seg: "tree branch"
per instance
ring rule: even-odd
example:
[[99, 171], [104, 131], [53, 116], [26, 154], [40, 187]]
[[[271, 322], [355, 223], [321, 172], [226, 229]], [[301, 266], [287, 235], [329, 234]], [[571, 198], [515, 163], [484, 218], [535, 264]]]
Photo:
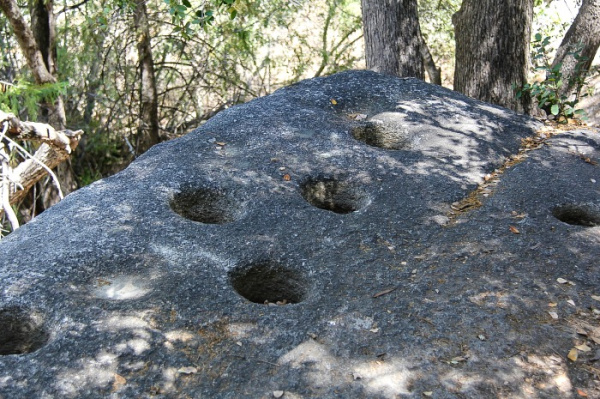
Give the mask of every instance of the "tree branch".
[[28, 65], [31, 69], [35, 79], [38, 84], [47, 83], [55, 83], [56, 79], [47, 69], [44, 62], [43, 56], [35, 41], [34, 35], [21, 13], [17, 3], [13, 0], [0, 0], [0, 8], [11, 24], [14, 33], [26, 59]]
[[72, 131], [67, 129], [62, 131], [56, 131], [51, 125], [34, 122], [22, 122], [13, 114], [0, 111], [0, 124], [7, 127], [6, 135], [13, 139], [35, 141], [40, 141], [49, 144], [58, 149], [66, 151], [68, 155], [77, 147], [79, 140], [83, 132], [82, 130]]

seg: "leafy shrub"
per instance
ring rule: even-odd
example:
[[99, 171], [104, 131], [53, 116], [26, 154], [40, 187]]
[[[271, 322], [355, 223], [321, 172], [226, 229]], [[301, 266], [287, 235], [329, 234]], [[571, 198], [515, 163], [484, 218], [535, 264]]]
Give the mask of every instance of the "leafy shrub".
[[518, 99], [525, 94], [529, 94], [533, 98], [537, 100], [537, 104], [539, 108], [544, 110], [546, 114], [555, 116], [558, 121], [565, 122], [569, 119], [575, 118], [586, 119], [586, 114], [584, 110], [575, 108], [580, 99], [580, 93], [582, 88], [585, 84], [585, 80], [589, 76], [589, 72], [579, 73], [588, 58], [581, 56], [582, 45], [577, 46], [570, 54], [574, 57], [577, 62], [573, 79], [575, 79], [575, 90], [571, 93], [563, 94], [561, 88], [567, 83], [566, 78], [561, 71], [562, 67], [562, 63], [558, 63], [553, 66], [548, 55], [552, 52], [549, 47], [551, 39], [550, 37], [543, 37], [538, 32], [533, 43], [532, 61], [536, 71], [544, 71], [546, 79], [544, 81], [527, 84], [520, 88], [514, 88], [517, 90], [516, 95]]

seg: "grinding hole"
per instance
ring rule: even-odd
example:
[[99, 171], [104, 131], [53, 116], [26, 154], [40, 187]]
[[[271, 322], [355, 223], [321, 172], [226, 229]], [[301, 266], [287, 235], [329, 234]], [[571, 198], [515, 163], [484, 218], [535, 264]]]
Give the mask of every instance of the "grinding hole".
[[177, 213], [185, 218], [195, 221], [208, 224], [223, 224], [235, 221], [240, 218], [243, 213], [243, 203], [236, 198], [230, 192], [217, 188], [197, 188], [190, 187], [182, 189], [180, 193], [175, 194], [170, 203], [171, 208]]
[[591, 227], [600, 225], [600, 210], [584, 205], [576, 205], [570, 204], [555, 207], [552, 211], [553, 216], [565, 223], [573, 225], [577, 225]]
[[382, 113], [373, 117], [363, 125], [355, 127], [351, 130], [351, 134], [355, 139], [363, 142], [368, 145], [385, 149], [396, 150], [406, 150], [411, 148], [411, 136], [405, 126], [402, 116], [396, 113]]
[[359, 187], [354, 183], [348, 182], [326, 177], [320, 177], [316, 178], [310, 178], [301, 184], [301, 193], [307, 202], [316, 207], [341, 214], [345, 214], [360, 210], [369, 204], [370, 200], [366, 192]]
[[241, 267], [233, 270], [230, 274], [230, 280], [235, 291], [242, 296], [252, 302], [261, 304], [276, 305], [292, 304], [302, 302], [306, 296], [308, 283], [301, 272], [268, 262], [261, 262], [245, 267]]
[[17, 307], [8, 307], [0, 310], [0, 355], [24, 354], [33, 352], [42, 347], [48, 340], [49, 336], [43, 327], [40, 316]]

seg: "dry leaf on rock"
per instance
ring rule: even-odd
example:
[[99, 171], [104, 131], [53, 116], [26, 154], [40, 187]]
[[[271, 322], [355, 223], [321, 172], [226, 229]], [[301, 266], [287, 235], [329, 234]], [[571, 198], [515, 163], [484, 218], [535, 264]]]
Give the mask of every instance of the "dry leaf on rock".
[[557, 320], [559, 318], [557, 313], [552, 311], [547, 312], [549, 313], [552, 318], [552, 319]]
[[392, 287], [394, 288], [387, 289], [379, 292], [373, 295], [373, 298], [376, 298], [385, 295], [394, 291], [398, 287]]
[[592, 295], [591, 298], [595, 300], [600, 301], [600, 296]]
[[587, 352], [591, 351], [591, 348], [588, 346], [584, 344], [579, 345], [575, 346], [575, 348], [583, 352]]
[[556, 282], [557, 281], [560, 284], [564, 284], [568, 283], [568, 280], [567, 280], [563, 278], [557, 278]]
[[351, 113], [353, 114], [348, 114], [348, 117], [353, 120], [360, 121], [368, 119], [366, 114], [356, 113]]
[[582, 397], [588, 397], [587, 393], [584, 391], [580, 389], [577, 389], [577, 394]]
[[509, 228], [512, 233], [515, 234], [520, 234], [520, 232], [516, 227], [511, 225]]
[[330, 101], [332, 105], [337, 105], [337, 101], [335, 99], [331, 99]]
[[112, 386], [112, 390], [113, 392], [117, 391], [126, 384], [127, 380], [123, 377], [117, 374], [114, 374], [114, 381]]
[[569, 360], [573, 361], [574, 362], [576, 361], [578, 357], [578, 353], [576, 348], [572, 348], [569, 352], [567, 356]]

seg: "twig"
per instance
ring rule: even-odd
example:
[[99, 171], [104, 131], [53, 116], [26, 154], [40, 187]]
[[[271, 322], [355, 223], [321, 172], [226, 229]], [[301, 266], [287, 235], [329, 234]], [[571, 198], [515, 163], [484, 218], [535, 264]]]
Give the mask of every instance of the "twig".
[[1, 197], [2, 207], [4, 211], [8, 218], [11, 225], [12, 231], [14, 231], [20, 227], [19, 224], [18, 219], [15, 213], [10, 204], [9, 198], [10, 184], [8, 178], [9, 165], [8, 162], [9, 158], [7, 153], [6, 153], [4, 144], [2, 142], [8, 128], [8, 124], [4, 123], [0, 137], [0, 155], [2, 158], [2, 170], [1, 193]]

